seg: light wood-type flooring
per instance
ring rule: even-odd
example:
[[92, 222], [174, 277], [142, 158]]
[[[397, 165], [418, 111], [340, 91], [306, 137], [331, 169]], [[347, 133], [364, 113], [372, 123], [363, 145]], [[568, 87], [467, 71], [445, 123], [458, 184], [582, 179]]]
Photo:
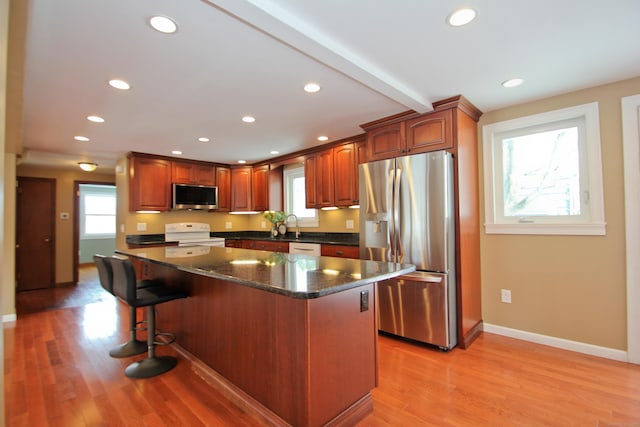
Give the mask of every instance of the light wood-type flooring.
[[[454, 349], [447, 353], [385, 336], [379, 337], [379, 386], [373, 391], [374, 411], [357, 426], [640, 426], [640, 366], [607, 360], [485, 333], [468, 350]], [[78, 297], [64, 304], [54, 301], [55, 296], [18, 295], [23, 307], [29, 307], [29, 298], [38, 300], [44, 311], [20, 314], [16, 323], [5, 325], [4, 336], [6, 426], [253, 426], [258, 424], [255, 418], [239, 409], [208, 385], [190, 369], [189, 363], [182, 358], [174, 370], [150, 380], [133, 380], [124, 376], [124, 368], [134, 359], [112, 359], [107, 350], [126, 339], [127, 308], [121, 303], [97, 293], [103, 292], [89, 272], [78, 286], [87, 286], [74, 292], [94, 293], [94, 297]], [[158, 354], [176, 354], [170, 347], [160, 347]]]

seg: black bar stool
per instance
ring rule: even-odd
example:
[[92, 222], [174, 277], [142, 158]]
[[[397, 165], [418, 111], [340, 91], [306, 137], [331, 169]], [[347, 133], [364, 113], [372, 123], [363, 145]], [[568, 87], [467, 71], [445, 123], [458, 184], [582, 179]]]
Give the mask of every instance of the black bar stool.
[[149, 378], [171, 370], [177, 363], [177, 359], [170, 356], [155, 356], [155, 345], [160, 343], [155, 343], [155, 305], [187, 297], [187, 293], [179, 289], [157, 286], [141, 288], [137, 287], [135, 272], [133, 265], [129, 259], [112, 257], [111, 262], [113, 273], [113, 289], [116, 296], [134, 308], [147, 307], [147, 357], [128, 366], [125, 370], [125, 375], [131, 378]]
[[[137, 322], [137, 311], [135, 307], [129, 306], [129, 324], [130, 340], [110, 350], [109, 355], [116, 358], [124, 358], [144, 353], [148, 350], [146, 342], [137, 339], [137, 331], [145, 328], [139, 328], [139, 325], [145, 322]], [[110, 258], [96, 253], [93, 258], [97, 268], [101, 285], [106, 291], [115, 296], [113, 289], [113, 275]], [[158, 282], [145, 280], [138, 282], [137, 286], [141, 287], [158, 286]]]

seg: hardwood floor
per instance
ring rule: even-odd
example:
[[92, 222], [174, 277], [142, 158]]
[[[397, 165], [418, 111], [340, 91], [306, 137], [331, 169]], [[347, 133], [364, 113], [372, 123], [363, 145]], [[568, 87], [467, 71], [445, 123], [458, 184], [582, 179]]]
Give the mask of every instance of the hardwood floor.
[[[455, 349], [447, 353], [385, 336], [379, 338], [379, 386], [373, 392], [374, 412], [360, 422], [359, 426], [640, 426], [640, 366], [597, 358], [490, 334], [484, 334], [467, 350]], [[6, 422], [8, 426], [255, 426], [258, 421], [232, 404], [194, 373], [183, 358], [174, 370], [155, 378], [144, 380], [133, 380], [124, 376], [124, 368], [136, 358], [116, 359], [108, 357], [108, 349], [126, 340], [127, 308], [110, 296], [101, 294], [99, 299], [83, 305], [19, 315], [17, 322], [4, 326]], [[159, 347], [158, 354], [177, 354], [169, 347]], [[94, 293], [104, 291], [94, 286]], [[57, 306], [55, 300], [47, 306]]]

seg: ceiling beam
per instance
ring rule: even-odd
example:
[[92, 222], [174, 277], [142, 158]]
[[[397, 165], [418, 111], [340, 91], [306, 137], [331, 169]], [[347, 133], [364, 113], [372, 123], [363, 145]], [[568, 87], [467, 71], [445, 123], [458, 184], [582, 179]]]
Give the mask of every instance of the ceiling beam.
[[321, 63], [345, 75], [371, 89], [403, 105], [420, 113], [432, 111], [433, 107], [430, 101], [378, 67], [342, 45], [336, 40], [321, 32], [316, 28], [268, 0], [249, 0], [245, 1], [231, 0], [204, 0], [220, 10]]

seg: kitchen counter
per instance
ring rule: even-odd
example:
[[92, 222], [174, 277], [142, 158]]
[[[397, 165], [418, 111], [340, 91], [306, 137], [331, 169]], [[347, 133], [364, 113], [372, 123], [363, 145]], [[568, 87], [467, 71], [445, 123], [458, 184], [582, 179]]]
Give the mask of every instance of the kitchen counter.
[[[288, 231], [284, 236], [280, 236], [276, 238], [271, 237], [269, 232], [251, 231], [241, 231], [237, 232], [210, 232], [211, 237], [221, 237], [227, 240], [263, 240], [293, 242], [329, 244], [333, 244], [349, 246], [359, 246], [359, 233], [302, 232], [299, 239], [295, 239], [295, 232]], [[126, 235], [126, 244], [140, 247], [158, 245], [174, 245], [178, 242], [166, 242], [164, 234], [147, 234], [143, 235]]]
[[354, 425], [373, 411], [372, 389], [377, 386], [377, 310], [375, 282], [413, 271], [414, 266], [361, 260], [218, 247], [151, 247], [116, 251], [132, 258], [140, 274], [163, 280], [167, 287], [179, 287], [187, 292], [189, 297], [157, 305], [157, 330], [175, 333], [176, 340], [172, 345], [186, 360], [207, 382], [256, 419], [259, 425], [296, 426]]
[[291, 254], [233, 248], [205, 247], [150, 247], [115, 251], [118, 253], [149, 262], [176, 268], [182, 271], [224, 280], [295, 298], [316, 298], [411, 272], [416, 268], [412, 265], [329, 257], [319, 257], [297, 254]]

